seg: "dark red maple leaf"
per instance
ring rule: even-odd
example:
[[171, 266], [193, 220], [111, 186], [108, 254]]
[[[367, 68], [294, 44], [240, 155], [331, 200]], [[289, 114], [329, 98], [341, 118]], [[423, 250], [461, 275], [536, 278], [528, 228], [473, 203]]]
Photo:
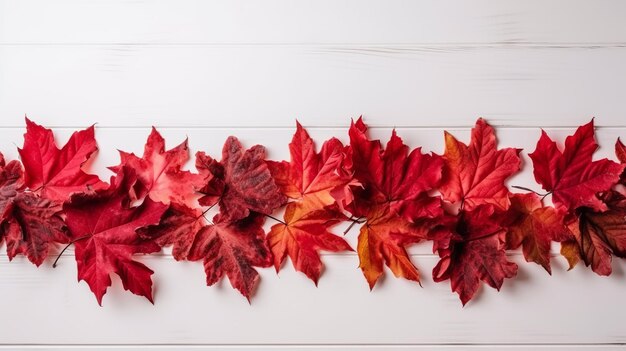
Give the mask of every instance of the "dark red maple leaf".
[[457, 216], [456, 227], [451, 230], [437, 230], [431, 237], [434, 241], [434, 251], [438, 252], [441, 259], [433, 269], [433, 279], [438, 282], [450, 279], [452, 291], [457, 292], [463, 305], [471, 299], [479, 289], [481, 280], [499, 291], [505, 278], [513, 278], [517, 272], [517, 265], [507, 260], [505, 252], [505, 231], [501, 224], [500, 214], [494, 210], [493, 205], [480, 205], [471, 211], [461, 210]]
[[272, 256], [265, 240], [265, 234], [262, 226], [264, 219], [262, 215], [253, 212], [246, 218], [236, 221], [232, 221], [219, 214], [214, 217], [213, 223], [207, 224], [202, 213], [196, 209], [192, 209], [183, 205], [172, 203], [164, 215], [159, 225], [150, 226], [139, 230], [142, 237], [152, 239], [162, 246], [173, 245], [173, 255], [176, 260], [203, 261], [207, 279], [207, 285], [213, 285], [226, 275], [234, 288], [240, 291], [249, 301], [259, 281], [259, 276], [254, 267], [270, 267], [272, 262]]
[[550, 250], [552, 241], [563, 241], [569, 238], [569, 232], [564, 224], [564, 218], [563, 214], [552, 207], [543, 206], [540, 196], [533, 193], [526, 194], [512, 194], [510, 198], [511, 200], [511, 206], [507, 212], [505, 221], [507, 233], [506, 238], [506, 248], [514, 250], [522, 246], [525, 259], [529, 262], [534, 262], [542, 266], [549, 273], [551, 273], [550, 260]]
[[561, 152], [554, 141], [553, 142], [544, 130], [535, 151], [529, 155], [533, 162], [535, 179], [546, 190], [552, 194], [552, 200], [556, 207], [568, 212], [580, 207], [588, 207], [594, 210], [602, 211], [606, 209], [604, 203], [597, 197], [597, 193], [610, 189], [618, 180], [625, 166], [606, 159], [593, 161], [593, 155], [598, 147], [594, 137], [594, 124], [593, 120], [587, 124], [578, 128], [575, 134], [566, 138], [563, 152]]
[[0, 220], [5, 220], [7, 217], [7, 213], [10, 212], [10, 206], [13, 200], [17, 195], [18, 191], [23, 185], [23, 172], [21, 164], [15, 160], [11, 161], [7, 164], [2, 154], [0, 152]]
[[152, 302], [152, 285], [151, 276], [154, 272], [143, 264], [132, 259], [132, 255], [141, 253], [146, 254], [159, 251], [161, 247], [154, 242], [138, 235], [137, 229], [158, 224], [168, 205], [147, 198], [138, 206], [132, 207], [129, 192], [137, 180], [135, 173], [131, 168], [122, 167], [116, 176], [111, 178], [111, 186], [107, 189], [85, 194], [75, 194], [63, 206], [66, 216], [66, 221], [75, 250], [78, 272], [78, 279], [86, 281], [100, 304], [107, 289], [111, 284], [110, 274], [115, 273], [119, 276], [125, 289], [145, 297]]
[[153, 127], [147, 140], [142, 159], [132, 153], [120, 152], [121, 161], [120, 165], [109, 168], [116, 172], [123, 166], [129, 166], [137, 172], [138, 181], [133, 191], [134, 198], [142, 198], [147, 195], [153, 200], [168, 204], [172, 201], [190, 206], [195, 206], [197, 199], [194, 191], [203, 185], [203, 177], [181, 169], [189, 159], [189, 152], [187, 140], [172, 149], [165, 151], [165, 141], [159, 132]]
[[138, 233], [145, 238], [152, 239], [161, 246], [173, 246], [172, 251], [173, 257], [178, 261], [183, 260], [187, 260], [188, 256], [198, 232], [207, 224], [202, 212], [195, 208], [191, 208], [184, 205], [172, 202], [158, 225], [145, 227], [138, 230]]
[[61, 215], [62, 208], [60, 204], [51, 200], [38, 197], [30, 193], [19, 193], [12, 201], [10, 213], [0, 230], [6, 234], [5, 239], [7, 247], [7, 252], [9, 259], [13, 259], [17, 254], [24, 254], [33, 263], [38, 266], [42, 264], [52, 247], [59, 243], [68, 243], [68, 238], [65, 229], [65, 225]]
[[626, 258], [626, 197], [616, 191], [610, 191], [600, 197], [606, 205], [607, 209], [601, 212], [586, 207], [580, 208], [570, 218], [568, 226], [574, 238], [564, 243], [561, 253], [565, 256], [570, 264], [570, 269], [574, 267], [581, 258], [586, 266], [590, 266], [595, 273], [607, 276], [612, 273], [612, 256]]
[[316, 152], [314, 142], [304, 128], [298, 122], [296, 131], [289, 146], [291, 155], [291, 162], [278, 162], [268, 161], [268, 166], [272, 175], [283, 194], [295, 201], [287, 205], [283, 223], [274, 225], [268, 235], [268, 239], [274, 258], [274, 265], [277, 272], [288, 255], [296, 270], [304, 273], [317, 284], [323, 267], [319, 254], [319, 250], [334, 251], [352, 250], [345, 240], [327, 230], [345, 217], [339, 208], [352, 202], [349, 187], [356, 184], [349, 169], [349, 161], [345, 148], [339, 140], [332, 138], [323, 143], [320, 153]]
[[61, 208], [60, 204], [50, 200], [41, 198], [31, 193], [24, 192], [22, 187], [23, 175], [22, 167], [18, 161], [12, 161], [6, 164], [3, 156], [0, 153], [0, 240], [4, 237], [7, 247], [7, 254], [10, 260], [21, 253], [37, 266], [41, 265], [48, 254], [51, 247], [58, 243], [63, 243], [69, 241], [65, 232], [65, 226], [61, 217]]
[[445, 162], [443, 182], [439, 188], [444, 200], [455, 203], [461, 201], [465, 209], [470, 210], [482, 204], [491, 204], [503, 210], [507, 209], [510, 203], [508, 196], [509, 192], [505, 185], [505, 180], [512, 175], [519, 171], [521, 161], [519, 157], [520, 149], [508, 148], [497, 150], [497, 142], [493, 128], [483, 119], [479, 118], [472, 130], [470, 144], [466, 145], [449, 133], [445, 131], [445, 151], [444, 156]]
[[429, 197], [427, 193], [440, 182], [443, 162], [437, 155], [423, 154], [420, 148], [410, 151], [394, 131], [384, 151], [379, 140], [370, 141], [366, 134], [367, 128], [360, 117], [357, 122], [352, 124], [349, 132], [355, 177], [363, 186], [354, 188], [354, 204], [348, 207], [354, 216], [366, 220], [359, 235], [357, 249], [362, 271], [372, 289], [383, 272], [383, 264], [387, 265], [396, 276], [419, 282], [419, 273], [408, 257], [405, 247], [425, 239], [429, 230], [436, 225], [443, 213], [439, 197]]
[[75, 132], [61, 149], [57, 148], [52, 131], [34, 123], [26, 118], [27, 131], [24, 135], [24, 147], [18, 150], [25, 169], [24, 178], [25, 185], [33, 191], [39, 193], [42, 197], [57, 201], [64, 201], [73, 193], [105, 188], [106, 184], [100, 180], [98, 176], [85, 173], [81, 167], [97, 149], [93, 126], [81, 131]]
[[203, 152], [197, 152], [196, 157], [196, 167], [206, 180], [205, 185], [198, 191], [204, 195], [199, 201], [202, 206], [212, 206], [218, 202], [223, 221], [235, 221], [247, 217], [253, 211], [268, 215], [285, 203], [286, 199], [280, 192], [271, 175], [265, 160], [265, 150], [263, 146], [256, 145], [246, 151], [236, 137], [231, 136], [226, 141], [223, 148], [222, 159], [219, 163]]
[[203, 260], [207, 279], [207, 285], [212, 285], [218, 282], [226, 274], [232, 286], [249, 300], [260, 279], [258, 273], [254, 267], [269, 267], [272, 263], [272, 256], [265, 240], [265, 235], [262, 225], [265, 218], [261, 215], [253, 212], [247, 217], [237, 221], [231, 221], [218, 213], [213, 220], [214, 224], [202, 227], [195, 235], [188, 237], [193, 240], [187, 258], [191, 260]]

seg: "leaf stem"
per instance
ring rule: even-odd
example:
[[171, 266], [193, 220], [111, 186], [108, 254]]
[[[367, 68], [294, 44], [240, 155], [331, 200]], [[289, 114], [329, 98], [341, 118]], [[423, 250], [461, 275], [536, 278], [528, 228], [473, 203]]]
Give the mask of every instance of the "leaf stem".
[[53, 263], [52, 267], [55, 268], [56, 268], [58, 260], [59, 260], [62, 255], [69, 247], [70, 246], [76, 242], [89, 238], [92, 235], [86, 235], [81, 237], [80, 237], [69, 242], [61, 251], [58, 255]]
[[526, 187], [518, 186], [513, 185], [512, 188], [517, 188], [515, 189], [523, 190], [534, 193], [535, 194], [542, 197], [542, 200], [552, 192], [550, 192], [543, 194]]
[[[198, 220], [200, 217], [204, 217], [206, 213], [212, 209], [217, 203], [216, 201], [214, 204], [210, 206], [200, 214], [197, 218]], [[206, 217], [205, 218], [206, 220]]]
[[343, 233], [345, 235], [350, 231], [355, 224], [359, 223], [360, 224], [365, 222], [361, 221], [362, 217], [358, 217], [358, 218], [351, 217], [350, 219], [352, 222]]
[[278, 222], [286, 226], [287, 226], [287, 223], [282, 220], [279, 219], [270, 215], [266, 214], [265, 215], [265, 216]]

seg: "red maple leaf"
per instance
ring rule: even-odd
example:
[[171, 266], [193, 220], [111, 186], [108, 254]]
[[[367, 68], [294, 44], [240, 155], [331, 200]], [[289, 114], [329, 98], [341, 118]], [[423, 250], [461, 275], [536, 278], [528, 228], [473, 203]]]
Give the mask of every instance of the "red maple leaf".
[[41, 198], [29, 192], [24, 192], [22, 187], [23, 175], [22, 167], [18, 161], [12, 161], [6, 164], [3, 156], [0, 153], [0, 240], [4, 237], [7, 247], [7, 255], [11, 260], [18, 254], [24, 254], [33, 263], [38, 266], [42, 264], [48, 254], [51, 247], [58, 243], [63, 243], [69, 241], [65, 232], [65, 226], [61, 217], [61, 205], [53, 201]]
[[570, 269], [574, 267], [581, 258], [586, 266], [591, 266], [592, 270], [599, 275], [609, 276], [612, 272], [612, 256], [626, 258], [626, 197], [615, 191], [610, 191], [600, 197], [605, 202], [607, 210], [601, 212], [585, 207], [579, 208], [574, 216], [570, 216], [568, 226], [574, 238], [564, 243], [561, 252], [567, 259], [570, 264]]
[[384, 150], [379, 140], [370, 141], [367, 136], [367, 127], [363, 122], [361, 117], [356, 123], [352, 123], [349, 132], [355, 178], [363, 184], [368, 194], [367, 202], [382, 203], [389, 203], [393, 209], [403, 213], [409, 218], [415, 215], [404, 211], [413, 201], [419, 201], [422, 195], [438, 186], [442, 177], [443, 160], [437, 154], [423, 154], [421, 148], [412, 149], [409, 154], [409, 149], [393, 129], [391, 137]]
[[96, 175], [86, 174], [81, 167], [97, 149], [93, 126], [81, 131], [75, 132], [61, 149], [57, 148], [52, 131], [34, 123], [26, 118], [27, 131], [24, 135], [24, 146], [18, 150], [25, 169], [24, 180], [26, 186], [33, 191], [39, 193], [42, 197], [57, 201], [64, 201], [73, 193], [105, 188], [107, 186]]
[[283, 162], [268, 161], [267, 163], [274, 180], [281, 190], [287, 197], [304, 202], [305, 206], [317, 209], [334, 204], [339, 200], [339, 204], [349, 202], [342, 198], [337, 199], [338, 195], [349, 193], [346, 189], [351, 185], [355, 186], [350, 169], [350, 160], [342, 143], [337, 138], [331, 138], [323, 143], [320, 153], [316, 153], [314, 141], [310, 137], [307, 131], [297, 122], [297, 128], [289, 146], [291, 158], [291, 162], [281, 161]]
[[320, 153], [316, 152], [314, 142], [304, 128], [297, 122], [297, 129], [289, 146], [291, 154], [291, 162], [267, 162], [272, 175], [283, 194], [295, 201], [289, 204], [284, 215], [284, 222], [274, 225], [268, 235], [268, 239], [274, 258], [274, 265], [277, 272], [288, 255], [296, 270], [304, 273], [317, 284], [322, 270], [322, 264], [319, 254], [319, 250], [336, 251], [352, 250], [345, 240], [328, 231], [329, 228], [345, 218], [339, 207], [351, 202], [349, 186], [355, 184], [349, 168], [346, 150], [339, 140], [332, 138], [323, 144]]
[[[620, 139], [618, 138], [617, 142], [616, 140], [615, 151], [616, 155], [621, 164], [626, 164], [626, 146], [622, 143]], [[622, 174], [620, 178], [620, 182], [621, 184], [626, 185], [626, 169]]]
[[194, 191], [203, 185], [203, 177], [181, 169], [189, 159], [189, 152], [187, 140], [172, 149], [165, 151], [165, 141], [158, 131], [153, 127], [147, 140], [142, 158], [140, 158], [134, 154], [120, 151], [121, 163], [117, 166], [109, 168], [116, 172], [123, 166], [129, 166], [137, 172], [138, 181], [132, 193], [133, 197], [141, 199], [147, 195], [154, 201], [158, 201], [168, 204], [172, 201], [190, 206], [195, 206], [197, 199]]
[[382, 274], [384, 262], [396, 276], [419, 282], [419, 273], [408, 257], [405, 247], [423, 240], [442, 214], [440, 199], [429, 197], [427, 193], [437, 185], [441, 178], [443, 161], [436, 155], [422, 154], [420, 147], [410, 152], [394, 131], [384, 151], [379, 140], [370, 141], [366, 134], [367, 128], [360, 117], [357, 123], [352, 123], [349, 133], [355, 178], [363, 185], [354, 189], [354, 203], [348, 209], [359, 219], [366, 218], [359, 235], [357, 249], [362, 271], [372, 289]]
[[621, 163], [626, 163], [626, 146], [622, 143], [620, 139], [618, 138], [617, 142], [616, 140], [615, 151], [616, 155], [618, 159]]
[[434, 241], [434, 250], [438, 252], [441, 259], [433, 269], [433, 279], [438, 282], [450, 279], [452, 291], [457, 292], [463, 305], [471, 299], [479, 289], [481, 280], [499, 291], [505, 278], [513, 278], [517, 272], [517, 265], [507, 260], [505, 252], [505, 232], [503, 227], [499, 225], [501, 214], [495, 211], [493, 205], [481, 205], [470, 211], [461, 210], [457, 216], [456, 227], [452, 230], [439, 230], [431, 237]]
[[85, 194], [76, 194], [63, 206], [66, 216], [66, 222], [74, 245], [78, 271], [78, 280], [85, 280], [101, 305], [103, 295], [111, 284], [110, 274], [115, 273], [121, 278], [124, 288], [153, 302], [151, 276], [154, 272], [143, 264], [132, 259], [132, 255], [141, 253], [146, 254], [160, 251], [159, 245], [138, 235], [137, 229], [158, 224], [168, 205], [147, 198], [138, 206], [132, 207], [129, 192], [134, 185], [137, 179], [133, 170], [127, 167], [122, 167], [116, 176], [111, 178], [111, 186], [107, 189]]
[[568, 212], [580, 207], [588, 207], [595, 210], [601, 211], [606, 209], [606, 205], [595, 195], [611, 188], [618, 180], [625, 166], [606, 159], [593, 161], [593, 155], [598, 146], [594, 137], [594, 125], [593, 120], [587, 124], [578, 128], [575, 134], [566, 138], [563, 153], [559, 149], [556, 143], [543, 131], [535, 151], [529, 155], [533, 162], [535, 179], [546, 190], [552, 194], [552, 200], [556, 207]]
[[444, 199], [450, 202], [462, 202], [465, 209], [471, 210], [482, 204], [491, 204], [503, 210], [507, 209], [510, 203], [508, 196], [509, 192], [504, 183], [507, 178], [519, 171], [521, 162], [519, 156], [521, 149], [508, 148], [497, 150], [497, 142], [493, 128], [480, 117], [472, 130], [470, 144], [466, 145], [449, 133], [445, 131], [444, 178], [440, 190]]
[[253, 211], [268, 215], [285, 203], [286, 199], [280, 192], [271, 175], [265, 160], [265, 150], [263, 146], [256, 145], [246, 151], [236, 137], [231, 136], [226, 141], [223, 148], [221, 163], [202, 152], [197, 152], [196, 157], [196, 167], [206, 180], [205, 185], [198, 191], [204, 195], [199, 201], [202, 206], [212, 206], [218, 202], [223, 221], [235, 221], [247, 217]]
[[511, 198], [511, 205], [505, 219], [507, 233], [506, 238], [506, 248], [511, 250], [516, 249], [522, 246], [525, 259], [529, 262], [534, 262], [545, 268], [548, 273], [551, 273], [550, 260], [550, 249], [552, 241], [562, 241], [569, 238], [569, 233], [564, 224], [563, 214], [552, 207], [543, 206], [542, 202], [540, 197], [533, 193], [526, 194], [512, 194]]

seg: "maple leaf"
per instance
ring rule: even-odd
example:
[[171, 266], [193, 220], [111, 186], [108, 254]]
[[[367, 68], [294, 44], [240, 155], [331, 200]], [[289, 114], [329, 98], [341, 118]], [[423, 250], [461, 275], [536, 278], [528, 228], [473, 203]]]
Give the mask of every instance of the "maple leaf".
[[18, 149], [25, 170], [24, 179], [25, 185], [45, 198], [57, 201], [64, 201], [73, 193], [106, 188], [106, 184], [100, 180], [98, 176], [85, 173], [81, 167], [97, 149], [93, 126], [81, 131], [74, 132], [68, 141], [61, 149], [57, 148], [52, 131], [34, 123], [26, 117], [26, 130], [23, 148]]
[[187, 140], [172, 149], [165, 151], [165, 141], [159, 132], [153, 127], [147, 140], [142, 158], [130, 153], [119, 151], [121, 160], [120, 165], [108, 168], [116, 172], [123, 166], [129, 166], [137, 172], [138, 181], [132, 192], [133, 197], [140, 199], [147, 195], [154, 201], [158, 201], [168, 204], [172, 201], [194, 207], [196, 200], [195, 189], [202, 186], [203, 177], [181, 169], [189, 159], [189, 152]]
[[173, 202], [163, 216], [160, 223], [143, 228], [138, 231], [142, 237], [153, 240], [161, 246], [173, 245], [172, 252], [175, 260], [204, 261], [204, 266], [207, 277], [207, 285], [213, 285], [225, 275], [229, 278], [232, 286], [241, 292], [249, 301], [259, 280], [259, 276], [254, 267], [269, 267], [272, 263], [272, 256], [265, 240], [265, 235], [262, 226], [264, 219], [262, 215], [253, 212], [247, 217], [238, 221], [233, 221], [219, 214], [214, 217], [212, 223], [207, 224], [202, 212]]
[[622, 143], [620, 139], [618, 138], [616, 142], [615, 148], [615, 152], [618, 159], [621, 163], [626, 163], [626, 146]]
[[20, 163], [15, 160], [11, 161], [7, 164], [2, 154], [0, 152], [0, 222], [6, 219], [10, 211], [12, 200], [17, 196], [18, 190], [22, 187], [21, 183], [23, 182], [23, 171]]
[[280, 192], [272, 177], [265, 160], [265, 150], [263, 146], [257, 145], [245, 151], [237, 138], [231, 136], [226, 140], [223, 149], [221, 162], [217, 162], [203, 152], [197, 152], [196, 157], [196, 167], [205, 179], [205, 186], [198, 191], [205, 195], [198, 200], [202, 206], [212, 206], [218, 202], [224, 221], [235, 221], [247, 217], [253, 211], [268, 215], [285, 203], [286, 199]]
[[500, 220], [492, 205], [481, 205], [470, 211], [463, 210], [459, 212], [456, 227], [453, 231], [439, 230], [430, 237], [434, 240], [434, 250], [438, 252], [441, 259], [433, 269], [433, 280], [439, 282], [450, 279], [452, 291], [458, 293], [463, 306], [469, 301], [479, 289], [481, 280], [499, 291], [505, 278], [513, 278], [517, 272], [517, 265], [507, 260], [505, 252], [505, 233], [504, 228], [500, 226]]
[[[352, 123], [349, 131], [355, 177], [359, 181], [366, 187], [370, 198], [366, 200], [377, 203], [388, 202], [394, 210], [401, 211], [403, 206], [407, 206], [410, 202], [418, 199], [425, 193], [435, 188], [441, 182], [443, 162], [440, 156], [433, 154], [423, 154], [420, 148], [413, 149], [411, 153], [394, 129], [384, 151], [379, 140], [370, 141], [366, 134], [367, 128], [360, 117], [356, 123]], [[410, 217], [410, 213], [405, 214]]]
[[63, 243], [68, 241], [65, 231], [65, 226], [61, 217], [61, 208], [60, 204], [50, 200], [40, 198], [31, 193], [25, 193], [21, 187], [23, 171], [19, 161], [12, 161], [6, 164], [3, 156], [0, 153], [0, 240], [4, 237], [7, 247], [7, 254], [10, 260], [20, 253], [24, 254], [31, 262], [38, 266], [42, 264], [48, 254], [51, 247], [58, 243]]
[[335, 252], [342, 251], [354, 251], [344, 239], [328, 231], [330, 227], [338, 223], [342, 216], [338, 208], [326, 207], [315, 210], [301, 208], [307, 204], [292, 202], [287, 205], [284, 217], [285, 222], [274, 225], [268, 234], [267, 239], [274, 258], [274, 265], [277, 272], [288, 254], [296, 270], [302, 272], [317, 284], [323, 268], [319, 253], [320, 250]]
[[427, 238], [430, 227], [410, 222], [391, 210], [389, 206], [379, 205], [371, 208], [366, 216], [367, 220], [360, 230], [358, 238], [357, 250], [360, 262], [359, 266], [368, 282], [371, 291], [383, 273], [383, 264], [387, 265], [395, 276], [418, 282], [421, 280], [418, 270], [411, 261], [406, 251], [406, 246], [419, 242]]
[[441, 179], [443, 161], [438, 155], [422, 154], [420, 147], [409, 152], [408, 148], [394, 130], [384, 151], [379, 140], [370, 141], [366, 134], [367, 128], [360, 117], [356, 123], [352, 123], [349, 132], [355, 178], [363, 185], [353, 189], [354, 203], [348, 208], [352, 214], [360, 219], [365, 218], [365, 224], [361, 227], [357, 247], [360, 262], [359, 266], [372, 290], [383, 272], [383, 265], [386, 264], [396, 276], [419, 282], [419, 274], [406, 252], [405, 247], [425, 239], [428, 232], [443, 214], [440, 198], [436, 197], [429, 197], [427, 192], [434, 188]]
[[167, 210], [164, 214], [159, 224], [139, 229], [138, 234], [147, 239], [153, 239], [159, 246], [173, 246], [172, 251], [173, 257], [178, 261], [183, 260], [187, 260], [197, 234], [206, 224], [203, 213], [197, 209], [188, 207], [184, 205], [172, 202]]
[[63, 206], [66, 216], [66, 221], [75, 250], [79, 280], [85, 280], [101, 305], [103, 296], [111, 283], [110, 273], [115, 273], [120, 277], [124, 288], [153, 302], [151, 276], [154, 272], [143, 264], [132, 259], [132, 255], [140, 253], [145, 254], [160, 251], [160, 246], [154, 242], [141, 237], [136, 231], [140, 228], [158, 224], [168, 205], [146, 198], [139, 206], [131, 207], [129, 192], [137, 180], [135, 173], [131, 168], [122, 167], [116, 176], [111, 178], [111, 187], [88, 194], [75, 194]]
[[237, 221], [232, 221], [228, 218], [219, 214], [214, 217], [213, 224], [202, 227], [197, 233], [186, 237], [191, 244], [187, 257], [188, 261], [203, 260], [205, 270], [207, 277], [207, 285], [211, 286], [221, 280], [223, 276], [227, 276], [233, 288], [237, 289], [249, 301], [260, 278], [254, 267], [268, 267], [272, 265], [272, 256], [265, 240], [265, 234], [262, 226], [264, 218], [261, 214], [252, 213], [247, 217]]
[[235, 137], [229, 137], [225, 143], [221, 163], [202, 152], [196, 153], [196, 167], [205, 179], [205, 185], [198, 191], [204, 195], [198, 200], [201, 205], [211, 207], [219, 203], [220, 211], [207, 226], [202, 213], [189, 207], [172, 203], [159, 225], [147, 227], [139, 232], [143, 237], [152, 238], [161, 245], [173, 245], [173, 255], [178, 260], [203, 261], [207, 279], [207, 285], [213, 285], [225, 275], [229, 278], [230, 284], [249, 300], [260, 278], [254, 267], [271, 267], [273, 258], [265, 240], [265, 234], [262, 226], [264, 219], [261, 214], [270, 215], [274, 209], [282, 205], [286, 201], [273, 179], [265, 161], [265, 152], [263, 147], [257, 145], [246, 151]]
[[625, 166], [606, 159], [593, 161], [593, 155], [598, 146], [595, 141], [594, 134], [594, 124], [593, 120], [587, 124], [578, 128], [575, 134], [566, 138], [563, 152], [561, 152], [554, 141], [543, 130], [535, 151], [529, 155], [533, 162], [535, 179], [546, 190], [552, 194], [552, 200], [555, 206], [569, 212], [583, 206], [600, 211], [605, 210], [606, 206], [595, 194], [610, 189], [618, 180]]
[[338, 201], [339, 205], [343, 202], [344, 198], [337, 199], [337, 195], [350, 193], [345, 189], [352, 185], [356, 185], [348, 168], [349, 160], [343, 145], [337, 138], [332, 138], [324, 142], [320, 152], [316, 154], [314, 141], [310, 137], [307, 131], [297, 121], [297, 128], [289, 146], [291, 158], [291, 162], [281, 161], [283, 162], [267, 161], [270, 172], [283, 194], [290, 198], [305, 202], [304, 206], [317, 209], [333, 204]]
[[[577, 241], [573, 238], [561, 242], [561, 248], [560, 253], [568, 262], [569, 266], [569, 270], [573, 269], [577, 265], [580, 260], [580, 252], [579, 247]], [[570, 227], [571, 223], [568, 227], [570, 229], [570, 233], [574, 233], [575, 228]]]
[[291, 162], [267, 162], [271, 173], [283, 194], [297, 202], [288, 203], [284, 216], [284, 222], [274, 225], [268, 235], [268, 239], [274, 258], [274, 265], [277, 272], [288, 255], [296, 270], [302, 272], [317, 284], [323, 267], [319, 254], [319, 250], [334, 251], [352, 250], [344, 240], [328, 231], [329, 228], [345, 218], [341, 211], [342, 206], [351, 202], [350, 186], [357, 185], [348, 169], [350, 160], [344, 147], [339, 140], [332, 138], [323, 144], [320, 153], [316, 152], [314, 143], [305, 129], [297, 121], [297, 128], [290, 144]]
[[549, 273], [551, 273], [550, 260], [550, 250], [552, 241], [562, 241], [568, 238], [568, 231], [563, 222], [564, 221], [563, 214], [552, 207], [544, 207], [539, 196], [533, 193], [526, 194], [512, 194], [511, 198], [511, 206], [508, 211], [506, 220], [507, 232], [506, 239], [507, 249], [516, 249], [522, 245], [525, 259], [529, 262], [534, 262], [542, 266]]
[[[616, 140], [615, 151], [616, 155], [621, 164], [626, 164], [626, 146], [622, 143], [620, 139], [618, 138], [617, 142]], [[626, 185], [626, 168], [622, 173], [620, 177], [620, 182], [622, 185]]]
[[450, 202], [462, 201], [464, 208], [470, 211], [480, 205], [485, 204], [491, 204], [503, 210], [507, 209], [510, 204], [508, 196], [509, 192], [504, 183], [507, 178], [519, 171], [521, 162], [519, 155], [521, 149], [508, 148], [497, 150], [497, 143], [494, 130], [484, 119], [479, 118], [471, 133], [471, 139], [469, 145], [465, 145], [449, 133], [445, 131], [445, 151], [443, 156], [445, 160], [444, 179], [439, 189], [444, 199]]
[[613, 255], [617, 257], [626, 258], [626, 197], [619, 193], [612, 191], [601, 197], [607, 206], [607, 211], [599, 212], [589, 208], [580, 208], [577, 212], [575, 218], [569, 221], [569, 226], [574, 239], [562, 244], [561, 254], [567, 258], [571, 269], [582, 259], [586, 266], [591, 266], [592, 270], [599, 275], [609, 276], [612, 272], [611, 264]]
[[10, 260], [18, 254], [24, 254], [35, 266], [40, 266], [48, 255], [50, 248], [56, 246], [56, 243], [68, 243], [68, 238], [65, 229], [65, 225], [61, 215], [62, 208], [60, 204], [51, 200], [38, 197], [31, 193], [19, 193], [12, 201], [10, 212], [0, 231], [5, 233], [5, 239], [7, 247], [7, 254]]

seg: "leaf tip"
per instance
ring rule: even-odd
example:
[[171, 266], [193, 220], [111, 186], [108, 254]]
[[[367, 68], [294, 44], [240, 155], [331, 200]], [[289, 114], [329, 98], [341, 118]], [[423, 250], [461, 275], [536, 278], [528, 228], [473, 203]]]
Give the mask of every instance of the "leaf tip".
[[363, 120], [362, 114], [357, 120], [356, 122], [353, 120], [352, 119], [351, 126], [350, 130], [351, 129], [355, 128], [357, 130], [362, 133], [365, 133], [367, 129], [367, 127]]

